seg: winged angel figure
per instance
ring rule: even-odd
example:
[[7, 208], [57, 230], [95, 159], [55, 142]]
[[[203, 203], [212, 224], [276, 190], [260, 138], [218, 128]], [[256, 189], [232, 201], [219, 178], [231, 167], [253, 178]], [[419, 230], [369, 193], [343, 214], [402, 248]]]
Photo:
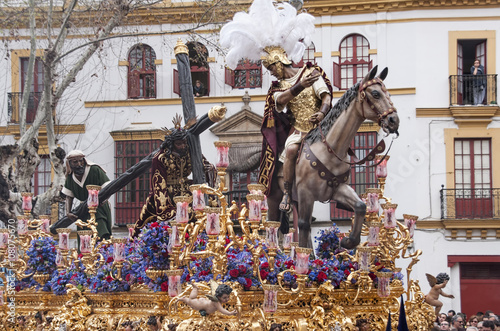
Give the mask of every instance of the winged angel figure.
[[440, 273], [435, 277], [431, 275], [426, 273], [426, 276], [430, 286], [431, 286], [431, 290], [429, 292], [425, 297], [425, 302], [435, 307], [435, 313], [437, 317], [443, 304], [442, 302], [438, 300], [440, 295], [453, 299], [455, 296], [447, 294], [442, 290], [446, 285], [450, 278], [448, 274], [444, 273]]
[[233, 289], [229, 285], [225, 284], [219, 284], [213, 280], [210, 281], [211, 294], [205, 294], [206, 298], [197, 298], [198, 294], [198, 286], [194, 283], [191, 284], [193, 288], [189, 296], [180, 298], [179, 301], [183, 302], [193, 309], [199, 311], [202, 316], [208, 315], [218, 311], [226, 315], [238, 315], [236, 310], [230, 312], [221, 305], [228, 302]]

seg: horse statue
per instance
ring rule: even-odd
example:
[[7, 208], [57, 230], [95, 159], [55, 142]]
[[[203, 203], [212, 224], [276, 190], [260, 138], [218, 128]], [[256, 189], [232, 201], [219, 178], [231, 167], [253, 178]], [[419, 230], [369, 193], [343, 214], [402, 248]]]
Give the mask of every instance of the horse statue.
[[[394, 133], [398, 134], [399, 119], [388, 92], [383, 82], [388, 72], [387, 67], [376, 77], [377, 65], [364, 78], [361, 82], [356, 84], [348, 90], [344, 94], [332, 108], [317, 128], [311, 130], [304, 140], [300, 150], [295, 172], [295, 184], [298, 208], [299, 245], [303, 247], [311, 247], [310, 235], [313, 207], [315, 201], [325, 201], [334, 200], [339, 204], [352, 210], [355, 214], [353, 225], [349, 236], [342, 239], [341, 244], [344, 248], [351, 249], [359, 245], [362, 226], [366, 212], [366, 205], [347, 183], [350, 173], [351, 164], [348, 153], [350, 145], [362, 123], [367, 119], [378, 123], [386, 134]], [[268, 215], [270, 220], [280, 220], [280, 215], [279, 205], [283, 195], [283, 178], [274, 174], [271, 184], [271, 190], [268, 197]], [[281, 171], [277, 168], [275, 174]]]

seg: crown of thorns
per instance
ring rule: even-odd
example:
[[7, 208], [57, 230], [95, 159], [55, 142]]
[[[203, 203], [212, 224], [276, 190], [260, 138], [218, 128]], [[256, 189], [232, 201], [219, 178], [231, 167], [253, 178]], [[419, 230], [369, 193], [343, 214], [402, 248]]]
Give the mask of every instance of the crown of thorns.
[[192, 118], [188, 120], [188, 121], [184, 127], [182, 127], [182, 118], [183, 117], [178, 114], [177, 113], [172, 121], [174, 125], [174, 129], [169, 129], [165, 127], [162, 128], [162, 131], [166, 134], [164, 135], [169, 136], [174, 132], [173, 130], [187, 130], [197, 122], [197, 118], [195, 117]]

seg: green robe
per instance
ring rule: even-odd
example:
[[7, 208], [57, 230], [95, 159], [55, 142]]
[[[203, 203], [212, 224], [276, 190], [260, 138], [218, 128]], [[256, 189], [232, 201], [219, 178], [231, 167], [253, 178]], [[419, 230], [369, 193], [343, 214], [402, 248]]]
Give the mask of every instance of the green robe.
[[[83, 183], [78, 181], [74, 174], [67, 176], [62, 192], [63, 193], [68, 196], [73, 197], [81, 201], [87, 201], [88, 195], [88, 191], [85, 185], [98, 185], [102, 186], [104, 183], [109, 182], [109, 179], [104, 171], [99, 166], [94, 164], [95, 165], [87, 165], [85, 172], [82, 178]], [[104, 202], [98, 207], [96, 213], [97, 230], [100, 238], [108, 238], [112, 234], [111, 215], [111, 210], [108, 202]], [[86, 221], [91, 218], [87, 209], [86, 214], [80, 218], [84, 221]]]

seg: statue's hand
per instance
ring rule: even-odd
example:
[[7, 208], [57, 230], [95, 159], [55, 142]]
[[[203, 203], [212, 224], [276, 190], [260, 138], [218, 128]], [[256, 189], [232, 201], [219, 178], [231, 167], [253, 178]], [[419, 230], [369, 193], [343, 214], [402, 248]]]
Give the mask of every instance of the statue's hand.
[[318, 124], [324, 119], [325, 115], [321, 112], [317, 112], [310, 116], [309, 121], [313, 123], [314, 124]]

